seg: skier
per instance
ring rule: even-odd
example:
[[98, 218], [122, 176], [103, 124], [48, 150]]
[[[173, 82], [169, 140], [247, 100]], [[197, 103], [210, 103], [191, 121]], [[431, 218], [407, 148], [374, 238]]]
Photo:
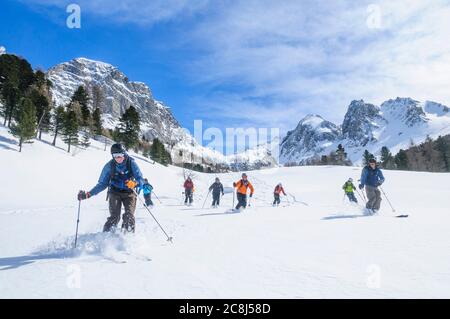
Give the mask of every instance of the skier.
[[125, 212], [122, 217], [122, 230], [128, 232], [135, 232], [135, 219], [134, 215], [136, 207], [136, 195], [133, 190], [137, 187], [144, 184], [143, 176], [139, 168], [134, 159], [127, 154], [125, 148], [120, 144], [116, 143], [111, 146], [111, 154], [113, 159], [104, 165], [99, 179], [97, 185], [88, 192], [80, 191], [77, 196], [78, 200], [84, 200], [96, 195], [104, 190], [108, 187], [109, 209], [110, 215], [104, 225], [103, 230], [105, 232], [113, 231], [116, 227], [120, 220], [121, 209], [122, 203], [125, 209]]
[[213, 200], [212, 205], [215, 209], [216, 208], [219, 206], [220, 202], [220, 196], [222, 193], [222, 197], [224, 195], [224, 191], [223, 186], [218, 177], [217, 178], [216, 176], [215, 181], [209, 188], [209, 191], [212, 191]]
[[151, 199], [151, 193], [153, 189], [153, 186], [150, 184], [149, 183], [147, 178], [145, 178], [144, 181], [144, 183], [142, 187], [143, 192], [146, 205], [149, 206], [153, 206], [153, 203]]
[[275, 187], [274, 192], [274, 199], [273, 206], [277, 205], [277, 207], [280, 203], [280, 193], [283, 193], [285, 197], [286, 195], [286, 194], [283, 187], [281, 183], [280, 183]]
[[361, 190], [365, 187], [366, 192], [368, 201], [367, 200], [366, 208], [373, 213], [376, 213], [380, 208], [381, 198], [381, 194], [378, 188], [385, 180], [381, 170], [377, 166], [376, 160], [372, 158], [369, 162], [367, 166], [363, 168], [361, 175], [360, 183], [359, 187]]
[[356, 203], [358, 202], [354, 194], [354, 190], [356, 190], [356, 188], [353, 183], [353, 179], [349, 177], [348, 181], [346, 181], [342, 188], [343, 188], [345, 193], [351, 202], [355, 202]]
[[184, 203], [187, 204], [189, 200], [189, 205], [191, 205], [193, 201], [193, 197], [194, 185], [192, 180], [189, 176], [184, 183], [185, 195], [185, 199]]
[[250, 189], [250, 197], [252, 197], [254, 192], [254, 189], [251, 183], [248, 181], [247, 176], [244, 172], [242, 175], [242, 179], [232, 185], [236, 188], [237, 188], [237, 195], [238, 203], [235, 209], [238, 210], [242, 207], [246, 209], [247, 203], [247, 191], [249, 187]]

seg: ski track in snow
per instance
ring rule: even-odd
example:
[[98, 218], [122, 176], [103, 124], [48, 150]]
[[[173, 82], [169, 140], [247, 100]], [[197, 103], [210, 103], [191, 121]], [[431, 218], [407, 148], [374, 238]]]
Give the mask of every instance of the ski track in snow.
[[[365, 216], [363, 206], [351, 204], [343, 196], [342, 185], [348, 177], [359, 178], [360, 169], [353, 167], [292, 167], [247, 172], [255, 190], [250, 209], [231, 213], [233, 194], [224, 194], [219, 208], [211, 208], [211, 193], [202, 209], [210, 185], [216, 175], [195, 173], [196, 188], [193, 206], [183, 206], [181, 169], [137, 160], [145, 176], [149, 178], [162, 204], [153, 195], [154, 207], [150, 210], [174, 241], [170, 243], [141, 203], [136, 204], [136, 234], [107, 234], [100, 232], [109, 214], [104, 193], [82, 202], [77, 248], [73, 249], [78, 203], [75, 196], [79, 189], [88, 189], [96, 183], [102, 167], [110, 158], [100, 147], [84, 150], [75, 156], [36, 140], [33, 145], [25, 145], [22, 153], [3, 148], [1, 159], [11, 163], [11, 169], [2, 173], [9, 186], [1, 188], [0, 222], [0, 298], [296, 298], [415, 298], [450, 297], [450, 241], [448, 237], [450, 218], [448, 214], [450, 183], [448, 174], [439, 174], [385, 171], [386, 181], [384, 188], [397, 211], [393, 213], [384, 197], [379, 215]], [[282, 182], [288, 197], [282, 196], [280, 207], [272, 207], [273, 189], [278, 182]], [[241, 173], [217, 174], [226, 188], [239, 179]], [[4, 128], [0, 127], [1, 136], [10, 137]], [[393, 218], [402, 213], [409, 214], [409, 218]]]

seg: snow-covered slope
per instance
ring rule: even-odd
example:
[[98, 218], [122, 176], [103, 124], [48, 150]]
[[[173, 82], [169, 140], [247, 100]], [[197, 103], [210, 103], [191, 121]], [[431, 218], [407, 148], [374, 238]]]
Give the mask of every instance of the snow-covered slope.
[[6, 52], [6, 48], [4, 46], [0, 46], [0, 55], [3, 54], [7, 53]]
[[[379, 106], [367, 103], [362, 100], [356, 100], [351, 102], [345, 115], [342, 125], [337, 126], [316, 115], [309, 115], [300, 122], [296, 129], [289, 132], [280, 147], [281, 163], [300, 163], [311, 157], [328, 153], [336, 149], [338, 144], [343, 145], [353, 163], [358, 164], [362, 161], [362, 154], [365, 149], [378, 156], [382, 147], [386, 146], [395, 154], [399, 149], [408, 147], [412, 141], [417, 144], [425, 140], [428, 135], [433, 138], [443, 135], [450, 134], [450, 113], [448, 107], [438, 103], [429, 101], [421, 102], [408, 98], [397, 98], [386, 101]], [[315, 123], [321, 123], [321, 125], [303, 125], [304, 122], [308, 123], [311, 118], [316, 119]], [[327, 128], [325, 134], [323, 124]]]
[[[209, 208], [210, 198], [206, 201], [205, 210], [201, 208], [215, 175], [195, 173], [194, 181], [196, 188], [193, 207], [181, 206], [182, 170], [176, 167], [163, 167], [133, 154], [145, 176], [149, 178], [162, 204], [155, 200], [154, 215], [173, 239], [173, 244], [168, 243], [150, 215], [138, 204], [136, 233], [130, 236], [106, 235], [100, 232], [108, 214], [105, 192], [81, 203], [78, 248], [72, 251], [78, 205], [76, 195], [79, 189], [88, 189], [95, 184], [103, 166], [111, 157], [95, 140], [87, 150], [77, 149], [71, 154], [60, 148], [63, 144], [58, 140], [57, 149], [48, 144], [52, 137], [44, 135], [44, 140], [25, 145], [21, 154], [17, 150], [16, 142], [4, 127], [0, 127], [0, 162], [3, 168], [0, 189], [0, 298], [132, 298], [366, 298], [450, 298], [450, 240], [448, 234], [450, 219], [448, 212], [450, 187], [449, 174], [385, 171], [386, 181], [384, 188], [398, 212], [393, 214], [384, 199], [379, 216], [363, 216], [361, 207], [343, 203], [341, 186], [348, 177], [358, 178], [361, 169], [354, 167], [301, 167], [279, 168], [249, 172], [249, 178], [256, 189], [249, 209], [239, 214], [226, 213], [233, 201], [232, 194], [225, 194], [218, 209]], [[281, 181], [289, 196], [283, 197], [281, 207], [270, 207], [274, 185]], [[241, 173], [218, 174], [226, 187], [237, 180]], [[410, 217], [405, 219], [391, 217], [405, 211]]]

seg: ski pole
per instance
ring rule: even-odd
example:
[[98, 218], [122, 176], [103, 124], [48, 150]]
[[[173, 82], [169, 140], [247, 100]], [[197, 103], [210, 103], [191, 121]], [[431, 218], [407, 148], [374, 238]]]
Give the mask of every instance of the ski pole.
[[160, 203], [162, 204], [161, 200], [159, 198], [155, 192], [153, 190], [153, 193]]
[[212, 191], [210, 189], [209, 191], [202, 206], [202, 210], [203, 209], [205, 204], [210, 192]]
[[380, 188], [385, 197], [389, 204], [392, 209], [393, 212], [395, 212], [395, 210], [388, 198], [386, 194], [380, 184]]
[[79, 200], [78, 212], [77, 219], [76, 233], [75, 237], [74, 248], [76, 248], [77, 244], [78, 227], [79, 225], [80, 210], [81, 204], [81, 200]]
[[234, 208], [235, 200], [235, 192], [233, 189], [233, 197], [232, 208]]
[[344, 204], [345, 200], [346, 195], [344, 191], [344, 196], [342, 201]]
[[367, 199], [365, 195], [363, 190], [361, 190], [361, 194], [357, 189], [359, 195], [361, 196], [362, 193], [362, 197], [365, 203], [367, 203]]
[[363, 202], [366, 203], [365, 199], [363, 198], [361, 194], [358, 190], [357, 188], [356, 190], [358, 195]]
[[249, 198], [248, 207], [251, 207], [251, 201], [252, 197], [250, 196]]
[[167, 235], [167, 234], [163, 228], [155, 217], [150, 210], [146, 204], [144, 203], [135, 190], [136, 189], [132, 189], [134, 193], [137, 197], [139, 200], [147, 210], [150, 214], [167, 237], [167, 241], [173, 242], [172, 241], [173, 238]]

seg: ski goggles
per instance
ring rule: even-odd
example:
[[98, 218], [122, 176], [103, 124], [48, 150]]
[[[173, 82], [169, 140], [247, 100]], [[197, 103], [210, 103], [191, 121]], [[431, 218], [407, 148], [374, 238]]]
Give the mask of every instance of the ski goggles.
[[120, 158], [125, 156], [125, 154], [123, 153], [114, 153], [112, 154], [113, 158]]

